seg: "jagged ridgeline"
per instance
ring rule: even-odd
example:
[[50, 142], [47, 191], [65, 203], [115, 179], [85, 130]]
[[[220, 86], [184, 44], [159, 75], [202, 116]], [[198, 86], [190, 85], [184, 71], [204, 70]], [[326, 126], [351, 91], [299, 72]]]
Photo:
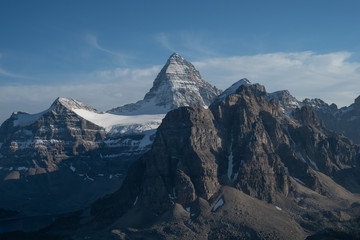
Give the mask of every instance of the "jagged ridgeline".
[[30, 214], [62, 213], [82, 208], [90, 204], [102, 195], [115, 191], [119, 188], [129, 165], [142, 154], [150, 149], [155, 136], [155, 131], [168, 111], [181, 106], [196, 106], [207, 107], [220, 92], [202, 79], [195, 67], [177, 54], [173, 54], [167, 61], [165, 65], [155, 80], [153, 86], [141, 101], [111, 110], [106, 113], [101, 113], [86, 104], [71, 98], [57, 98], [49, 109], [37, 114], [29, 114], [21, 112], [15, 112], [0, 128], [0, 192], [7, 192], [0, 199], [0, 208], [18, 210]]
[[[145, 237], [156, 236], [168, 239], [176, 239], [183, 235], [190, 239], [215, 239], [240, 238], [263, 239], [303, 239], [309, 234], [359, 215], [360, 198], [356, 193], [360, 191], [358, 166], [360, 159], [360, 146], [353, 143], [345, 137], [326, 129], [309, 106], [294, 109], [290, 114], [278, 98], [279, 94], [268, 94], [263, 86], [256, 84], [252, 85], [245, 79], [235, 84], [221, 95], [208, 109], [196, 107], [183, 107], [169, 112], [158, 129], [155, 140], [150, 151], [146, 153], [130, 168], [122, 186], [117, 192], [99, 200], [92, 206], [91, 213], [99, 223], [112, 224], [110, 228], [114, 236], [134, 236]], [[128, 230], [128, 227], [138, 227], [138, 230]], [[102, 234], [110, 234], [107, 229]], [[351, 171], [357, 174], [345, 174]]]
[[[351, 106], [339, 109], [318, 99], [299, 101], [286, 90], [268, 94], [263, 86], [242, 78], [222, 93], [204, 81], [194, 66], [177, 54], [173, 53], [155, 80], [153, 86], [143, 100], [101, 113], [74, 99], [59, 98], [46, 112], [33, 115], [16, 113], [0, 127], [1, 154], [0, 163], [0, 176], [4, 179], [0, 185], [4, 189], [17, 189], [7, 192], [0, 208], [6, 203], [14, 209], [23, 204], [23, 196], [41, 196], [42, 211], [56, 208], [45, 203], [58, 204], [57, 212], [83, 207], [108, 192], [114, 192], [98, 199], [89, 207], [74, 213], [41, 232], [39, 236], [65, 236], [70, 239], [302, 239], [319, 232], [314, 238], [332, 234], [351, 237], [357, 236], [356, 228], [360, 214], [360, 146], [353, 142], [358, 142], [359, 98]], [[30, 200], [24, 208], [40, 211]], [[347, 124], [352, 124], [353, 131], [348, 130]], [[20, 196], [22, 200], [10, 202]], [[336, 229], [320, 232], [327, 228]], [[44, 197], [44, 191], [51, 194]]]

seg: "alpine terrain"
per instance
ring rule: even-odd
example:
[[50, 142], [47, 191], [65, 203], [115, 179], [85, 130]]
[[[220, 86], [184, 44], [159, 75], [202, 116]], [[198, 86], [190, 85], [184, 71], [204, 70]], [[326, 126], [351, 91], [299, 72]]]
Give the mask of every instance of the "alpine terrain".
[[220, 92], [202, 79], [195, 67], [177, 54], [173, 54], [156, 78], [153, 86], [144, 99], [135, 104], [130, 104], [102, 114], [89, 106], [75, 99], [59, 97], [47, 110], [37, 114], [29, 114], [21, 112], [14, 112], [11, 117], [0, 126], [0, 190], [3, 194], [0, 200], [0, 209], [14, 210], [18, 211], [23, 215], [32, 216], [64, 213], [83, 208], [105, 194], [113, 192], [120, 187], [129, 165], [141, 155], [149, 150], [154, 138], [156, 129], [168, 111], [181, 106], [194, 106], [207, 107]]
[[219, 96], [208, 109], [201, 107], [181, 107], [168, 113], [157, 130], [155, 139], [150, 150], [132, 164], [122, 185], [119, 190], [98, 200], [90, 207], [57, 222], [51, 227], [39, 233], [43, 236], [66, 236], [66, 239], [306, 239], [320, 239], [324, 236], [340, 236], [355, 240], [360, 230], [351, 228], [360, 222], [356, 220], [360, 215], [360, 181], [359, 177], [360, 146], [334, 131], [328, 130], [309, 106], [293, 109], [290, 114], [280, 102], [279, 94], [268, 94], [262, 85], [250, 83], [246, 78], [236, 83]]
[[[287, 91], [268, 93], [263, 85], [251, 83], [248, 79], [240, 80], [221, 93], [203, 81], [194, 67], [177, 54], [173, 54], [155, 80], [152, 88], [141, 101], [101, 113], [73, 99], [58, 99], [50, 109], [38, 115], [15, 114], [1, 126], [2, 145], [3, 183], [16, 183], [23, 180], [23, 187], [32, 182], [35, 177], [46, 176], [46, 189], [56, 189], [51, 177], [53, 173], [62, 174], [58, 179], [81, 179], [73, 183], [92, 184], [92, 190], [102, 196], [87, 207], [57, 219], [51, 226], [34, 233], [14, 233], [0, 235], [5, 239], [108, 239], [343, 239], [360, 239], [360, 145], [356, 143], [356, 135], [346, 131], [344, 121], [350, 122], [358, 120], [359, 100], [349, 107], [339, 109], [318, 99], [299, 101]], [[20, 157], [29, 156], [25, 146], [33, 147], [32, 157]], [[110, 178], [122, 172], [113, 186]], [[38, 138], [43, 142], [43, 147], [35, 148]], [[84, 196], [85, 189], [77, 188], [79, 196]], [[9, 165], [21, 162], [25, 170], [18, 169], [20, 165]], [[136, 119], [137, 124], [129, 124], [130, 120]], [[131, 163], [129, 168], [123, 166], [124, 162]], [[353, 125], [355, 134], [359, 129], [357, 125]], [[107, 184], [107, 196], [103, 183]], [[130, 143], [124, 146], [127, 138]]]
[[342, 107], [339, 110], [335, 103], [330, 105], [320, 99], [306, 99], [302, 101], [299, 101], [294, 97], [286, 90], [284, 90], [269, 94], [273, 97], [279, 101], [284, 109], [289, 113], [290, 113], [297, 108], [301, 108], [303, 106], [307, 106], [313, 109], [316, 113], [319, 119], [324, 123], [327, 128], [338, 132], [346, 136], [356, 143], [360, 143], [360, 96], [355, 99], [354, 103], [347, 107]]

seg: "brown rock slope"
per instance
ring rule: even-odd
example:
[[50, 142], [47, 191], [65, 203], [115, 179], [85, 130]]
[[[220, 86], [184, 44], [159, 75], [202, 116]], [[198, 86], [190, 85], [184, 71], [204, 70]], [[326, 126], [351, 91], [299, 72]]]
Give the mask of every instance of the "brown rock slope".
[[352, 143], [346, 138], [327, 130], [318, 121], [315, 113], [308, 107], [297, 110], [292, 119], [285, 115], [276, 101], [270, 99], [262, 85], [243, 86], [238, 87], [235, 93], [212, 105], [209, 109], [185, 107], [169, 112], [158, 129], [152, 149], [131, 166], [121, 188], [116, 192], [95, 202], [90, 210], [78, 215], [79, 228], [75, 233], [71, 231], [72, 239], [80, 239], [84, 237], [95, 239], [271, 239], [302, 239], [327, 227], [335, 227], [360, 214], [360, 197], [340, 185], [352, 185], [354, 190], [358, 190], [359, 182], [353, 175], [342, 174], [342, 178], [335, 177], [349, 170], [356, 171], [360, 159], [359, 146]]

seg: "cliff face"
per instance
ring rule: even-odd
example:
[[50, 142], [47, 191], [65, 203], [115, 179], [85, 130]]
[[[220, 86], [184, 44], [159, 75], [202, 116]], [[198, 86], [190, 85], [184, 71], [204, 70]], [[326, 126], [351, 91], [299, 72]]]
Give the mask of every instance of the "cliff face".
[[[211, 105], [209, 109], [189, 107], [181, 108], [169, 112], [158, 129], [152, 148], [131, 167], [121, 189], [115, 193], [97, 201], [92, 207], [91, 212], [99, 221], [114, 222], [131, 212], [144, 211], [153, 216], [164, 216], [178, 208], [184, 209], [200, 222], [205, 218], [201, 209], [213, 207], [212, 212], [222, 205], [230, 207], [238, 200], [229, 200], [225, 190], [229, 186], [254, 199], [264, 200], [262, 204], [282, 207], [292, 216], [300, 213], [304, 215], [314, 211], [329, 211], [328, 205], [330, 201], [333, 208], [337, 208], [339, 199], [351, 204], [356, 198], [338, 184], [355, 183], [358, 185], [351, 185], [358, 191], [359, 181], [353, 176], [345, 176], [339, 181], [335, 178], [339, 174], [352, 168], [355, 172], [360, 157], [359, 153], [360, 147], [351, 143], [348, 139], [325, 129], [318, 120], [316, 114], [307, 106], [295, 111], [292, 117], [287, 116], [277, 101], [270, 97], [262, 85], [241, 85], [234, 93]], [[298, 224], [311, 224], [309, 218], [297, 219], [290, 216], [289, 221], [296, 220], [290, 228], [299, 229]], [[255, 229], [254, 223], [245, 222], [231, 218], [227, 224], [244, 224], [251, 229]], [[280, 237], [286, 235], [281, 230], [277, 230]], [[327, 220], [316, 226], [322, 228]], [[312, 201], [317, 198], [319, 202], [317, 206]], [[334, 197], [334, 191], [339, 193], [339, 197]], [[264, 219], [263, 224], [272, 224]], [[302, 236], [301, 230], [296, 238]], [[336, 179], [336, 184], [331, 178]]]
[[[58, 98], [48, 110], [38, 116], [20, 113], [15, 113], [1, 126], [0, 139], [2, 143], [1, 154], [2, 154], [1, 163], [3, 170], [7, 169], [12, 175], [14, 170], [19, 172], [21, 176], [34, 175], [40, 173], [49, 173], [58, 170], [60, 165], [63, 160], [80, 154], [84, 154], [89, 151], [98, 148], [101, 141], [105, 139], [105, 133], [102, 128], [81, 118], [72, 111], [71, 107], [67, 106], [65, 101], [69, 99]], [[87, 107], [88, 110], [95, 111], [91, 108]]]
[[137, 103], [114, 109], [108, 113], [101, 113], [89, 106], [75, 99], [69, 98], [58, 98], [49, 109], [37, 114], [31, 114], [16, 112], [0, 127], [0, 191], [7, 191], [6, 195], [0, 199], [0, 208], [19, 210], [34, 214], [67, 212], [82, 208], [104, 194], [115, 191], [120, 187], [129, 165], [144, 153], [149, 150], [154, 139], [156, 130], [168, 111], [181, 106], [208, 106], [220, 92], [201, 78], [200, 74], [193, 65], [177, 54], [173, 54], [168, 60], [154, 82], [153, 86], [143, 99]]
[[[95, 113], [94, 109], [74, 99], [58, 98], [47, 111], [37, 114], [14, 113], [0, 128], [0, 140], [1, 144], [0, 155], [0, 190], [7, 193], [0, 200], [0, 204], [3, 208], [14, 209], [29, 214], [60, 213], [74, 210], [89, 204], [97, 198], [117, 188], [120, 184], [115, 180], [115, 176], [122, 168], [100, 157], [100, 149], [104, 147], [104, 141], [106, 137], [106, 132], [103, 128], [77, 115], [72, 109], [80, 109]], [[113, 170], [108, 165], [117, 167]], [[108, 178], [112, 174], [114, 179]]]

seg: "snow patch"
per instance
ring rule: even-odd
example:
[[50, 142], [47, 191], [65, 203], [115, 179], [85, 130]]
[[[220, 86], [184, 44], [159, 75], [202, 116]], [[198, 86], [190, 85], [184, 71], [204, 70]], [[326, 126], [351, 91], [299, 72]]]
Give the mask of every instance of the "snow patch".
[[173, 188], [173, 190], [172, 194], [168, 194], [169, 198], [173, 200], [177, 199], [176, 192], [175, 193], [175, 188]]
[[138, 200], [138, 196], [136, 196], [136, 198], [133, 204], [133, 206], [135, 206]]
[[156, 130], [154, 130], [156, 129], [144, 132], [145, 135], [144, 136], [142, 140], [140, 141], [139, 148], [144, 148], [149, 145], [151, 145], [153, 141], [152, 142], [151, 137], [154, 133], [155, 135]]
[[73, 167], [72, 162], [69, 168], [72, 170], [70, 171], [75, 172], [77, 170], [75, 169], [77, 168]]
[[84, 180], [87, 180], [94, 181], [94, 179], [89, 177], [86, 173], [85, 176]]
[[20, 171], [26, 171], [29, 169], [27, 167], [21, 166], [23, 167], [18, 167], [17, 170]]
[[306, 162], [304, 158], [300, 152], [295, 151], [295, 154], [301, 161], [306, 163]]
[[223, 198], [220, 198], [213, 208], [212, 212], [213, 211], [215, 211], [220, 207], [224, 205], [224, 201]]
[[[121, 115], [106, 113], [98, 113], [90, 111], [83, 109], [73, 109], [71, 110], [81, 117], [105, 129], [105, 131], [109, 132], [117, 128], [133, 126], [137, 126], [139, 131], [151, 130], [155, 129], [160, 125], [162, 120], [165, 116], [165, 114], [155, 114], [133, 115]], [[124, 133], [135, 129], [131, 128], [126, 128], [120, 133]]]
[[190, 207], [186, 207], [186, 209], [185, 210], [190, 213], [191, 212], [191, 208]]
[[295, 177], [292, 177], [295, 181], [305, 186], [307, 185], [302, 181], [299, 179]]
[[238, 81], [224, 91], [218, 98], [220, 100], [222, 100], [228, 96], [232, 94], [236, 93], [236, 91], [239, 87], [243, 85], [248, 86], [252, 85], [250, 81], [247, 79], [245, 78]]
[[280, 207], [276, 206], [275, 207], [276, 209], [280, 211], [282, 210]]
[[23, 113], [19, 112], [15, 112], [12, 114], [16, 116], [16, 120], [14, 120], [13, 125], [14, 127], [18, 126], [22, 126], [21, 127], [30, 125], [35, 122], [39, 119], [45, 114], [53, 110], [53, 107], [50, 107], [50, 108], [42, 112], [34, 114]]
[[183, 75], [187, 74], [188, 71], [189, 73], [189, 67], [183, 64], [179, 64], [172, 62], [168, 65], [168, 66], [166, 70], [166, 73], [169, 74], [178, 74]]
[[318, 171], [319, 171], [319, 169], [315, 162], [313, 161], [307, 156], [307, 158], [312, 166]]

